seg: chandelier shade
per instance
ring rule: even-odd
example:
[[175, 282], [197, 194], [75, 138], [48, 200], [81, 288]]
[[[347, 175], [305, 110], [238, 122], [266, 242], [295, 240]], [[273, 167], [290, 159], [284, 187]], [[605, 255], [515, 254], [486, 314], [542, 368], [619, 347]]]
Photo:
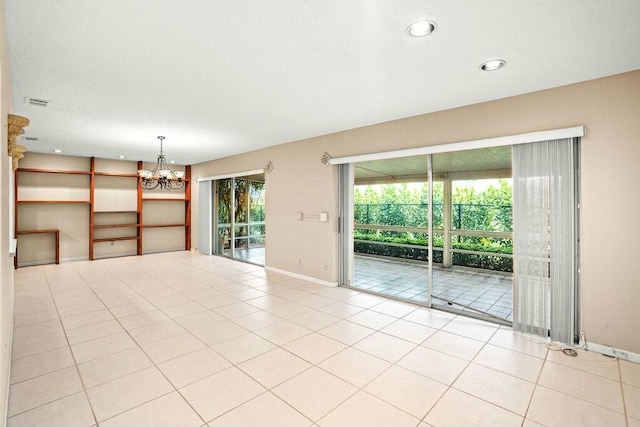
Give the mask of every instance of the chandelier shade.
[[184, 188], [185, 183], [182, 179], [186, 176], [184, 171], [174, 171], [167, 166], [166, 158], [163, 152], [163, 144], [164, 136], [158, 136], [160, 143], [160, 152], [157, 158], [157, 162], [155, 168], [151, 170], [145, 169], [138, 170], [139, 180], [139, 185], [142, 189], [151, 190], [158, 188], [166, 190], [170, 190], [174, 189], [178, 190]]

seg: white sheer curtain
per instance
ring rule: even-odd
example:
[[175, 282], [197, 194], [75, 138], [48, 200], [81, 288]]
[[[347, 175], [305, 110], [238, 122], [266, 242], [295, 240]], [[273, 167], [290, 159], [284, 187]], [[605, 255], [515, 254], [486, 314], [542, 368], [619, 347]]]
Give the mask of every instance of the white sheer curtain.
[[562, 139], [513, 146], [513, 179], [514, 305], [513, 326], [515, 330], [545, 337], [549, 335], [552, 340], [570, 344], [574, 341], [576, 313], [577, 195], [576, 177], [577, 173], [576, 157], [577, 139]]
[[212, 191], [212, 181], [207, 180], [198, 182], [199, 193], [198, 224], [198, 250], [201, 254], [210, 255], [212, 254], [211, 224], [212, 220], [212, 201], [211, 197]]

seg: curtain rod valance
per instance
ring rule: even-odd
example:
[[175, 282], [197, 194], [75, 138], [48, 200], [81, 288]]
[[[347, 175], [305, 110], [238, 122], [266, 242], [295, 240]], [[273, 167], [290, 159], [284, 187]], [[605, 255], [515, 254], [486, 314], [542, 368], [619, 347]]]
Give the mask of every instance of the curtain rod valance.
[[521, 134], [477, 140], [452, 143], [398, 150], [351, 156], [331, 159], [329, 164], [333, 165], [385, 159], [423, 155], [467, 150], [500, 146], [513, 145], [559, 139], [581, 137], [585, 135], [585, 125], [574, 127]]

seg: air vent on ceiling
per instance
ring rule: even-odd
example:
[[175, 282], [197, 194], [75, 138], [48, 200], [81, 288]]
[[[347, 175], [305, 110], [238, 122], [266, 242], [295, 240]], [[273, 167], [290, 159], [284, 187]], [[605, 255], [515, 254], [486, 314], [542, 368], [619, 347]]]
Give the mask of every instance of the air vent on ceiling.
[[23, 138], [27, 141], [38, 141], [38, 138], [36, 137], [27, 137], [27, 136]]
[[35, 106], [43, 107], [47, 107], [48, 106], [50, 101], [34, 98], [29, 97], [25, 97], [25, 103]]

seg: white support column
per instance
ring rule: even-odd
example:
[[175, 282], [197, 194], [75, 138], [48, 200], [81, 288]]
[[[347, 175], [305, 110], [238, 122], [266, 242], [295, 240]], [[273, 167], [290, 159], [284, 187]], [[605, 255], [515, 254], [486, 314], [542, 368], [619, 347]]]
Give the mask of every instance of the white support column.
[[452, 266], [452, 251], [451, 253], [452, 245], [451, 237], [452, 221], [452, 182], [448, 174], [443, 181], [443, 227], [444, 231], [443, 236], [443, 267], [447, 268]]

